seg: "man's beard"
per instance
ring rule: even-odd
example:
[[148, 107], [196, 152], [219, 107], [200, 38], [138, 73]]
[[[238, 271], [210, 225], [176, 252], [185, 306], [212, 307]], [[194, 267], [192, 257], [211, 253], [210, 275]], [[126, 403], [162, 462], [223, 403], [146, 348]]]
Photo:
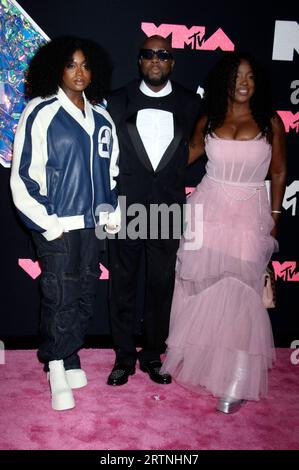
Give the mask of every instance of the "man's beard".
[[144, 81], [147, 84], [153, 86], [159, 86], [164, 85], [168, 81], [170, 74], [170, 73], [165, 74], [161, 74], [161, 76], [152, 78], [145, 74], [141, 73], [141, 77]]

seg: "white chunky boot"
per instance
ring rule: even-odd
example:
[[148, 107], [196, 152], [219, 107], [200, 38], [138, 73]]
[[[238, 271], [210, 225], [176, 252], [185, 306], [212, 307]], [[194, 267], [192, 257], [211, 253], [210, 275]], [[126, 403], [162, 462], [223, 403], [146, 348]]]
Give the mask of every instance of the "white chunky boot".
[[80, 369], [70, 369], [65, 371], [67, 381], [69, 386], [73, 389], [81, 388], [87, 385], [87, 378], [85, 373], [84, 370]]
[[52, 399], [52, 408], [59, 411], [64, 410], [70, 409], [75, 407], [75, 403], [72, 391], [67, 381], [63, 360], [49, 361], [49, 382], [51, 391]]
[[[87, 385], [88, 382], [86, 374], [84, 370], [80, 369], [68, 369], [70, 370], [65, 370], [66, 379], [68, 384], [70, 388], [75, 389], [81, 388]], [[47, 372], [47, 379], [49, 382], [49, 372]]]

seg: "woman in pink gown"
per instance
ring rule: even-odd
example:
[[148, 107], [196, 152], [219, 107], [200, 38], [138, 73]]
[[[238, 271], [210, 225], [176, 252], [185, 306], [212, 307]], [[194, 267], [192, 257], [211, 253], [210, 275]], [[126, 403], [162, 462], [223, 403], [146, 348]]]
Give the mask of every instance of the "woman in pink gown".
[[[169, 373], [182, 385], [199, 392], [208, 391], [218, 398], [217, 410], [229, 413], [236, 411], [247, 400], [258, 400], [267, 393], [267, 372], [275, 358], [275, 352], [270, 321], [262, 300], [263, 274], [272, 254], [278, 247], [275, 237], [284, 193], [286, 172], [284, 128], [279, 116], [270, 108], [263, 77], [254, 61], [247, 54], [229, 53], [219, 62], [211, 73], [205, 89], [206, 114], [198, 121], [190, 146], [190, 164], [205, 152], [208, 158], [205, 176], [188, 200], [187, 214], [191, 213], [177, 256], [176, 281], [171, 314], [167, 353], [161, 373]], [[265, 179], [269, 171], [271, 181], [271, 207], [268, 201]]]

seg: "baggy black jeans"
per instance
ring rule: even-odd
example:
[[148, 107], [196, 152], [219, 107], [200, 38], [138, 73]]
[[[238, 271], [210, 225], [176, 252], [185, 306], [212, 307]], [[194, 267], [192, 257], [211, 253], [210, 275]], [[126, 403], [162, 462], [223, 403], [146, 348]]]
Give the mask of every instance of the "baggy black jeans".
[[41, 292], [41, 314], [40, 329], [43, 342], [38, 349], [38, 359], [45, 364], [45, 370], [47, 370], [49, 361], [64, 359], [65, 370], [80, 368], [80, 359], [77, 352], [82, 347], [90, 318], [93, 314], [97, 283], [99, 276], [99, 265], [100, 253], [103, 248], [103, 242], [97, 239], [94, 229], [82, 229], [64, 233], [62, 238], [48, 241], [39, 232], [32, 232], [33, 239], [37, 250], [37, 254], [42, 264], [42, 272], [40, 280]]

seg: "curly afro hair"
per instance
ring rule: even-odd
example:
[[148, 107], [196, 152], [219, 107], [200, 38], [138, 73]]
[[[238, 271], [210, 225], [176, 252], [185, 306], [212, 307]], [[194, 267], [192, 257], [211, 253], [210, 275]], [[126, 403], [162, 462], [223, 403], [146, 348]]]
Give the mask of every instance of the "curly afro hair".
[[71, 59], [76, 50], [81, 50], [87, 61], [92, 74], [92, 81], [85, 91], [86, 97], [93, 103], [100, 103], [109, 92], [112, 69], [110, 59], [107, 53], [100, 45], [93, 41], [88, 39], [71, 36], [60, 36], [41, 46], [30, 61], [26, 76], [26, 93], [29, 98], [40, 97], [44, 98], [56, 94], [61, 83], [63, 72], [66, 65]]

